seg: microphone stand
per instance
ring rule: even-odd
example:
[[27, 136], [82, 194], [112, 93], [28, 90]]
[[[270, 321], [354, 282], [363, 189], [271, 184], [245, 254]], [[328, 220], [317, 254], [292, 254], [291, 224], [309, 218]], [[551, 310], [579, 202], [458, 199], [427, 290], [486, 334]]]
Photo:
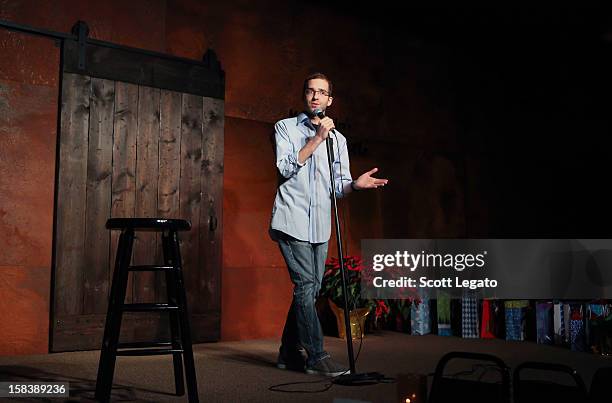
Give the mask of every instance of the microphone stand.
[[337, 205], [337, 199], [335, 189], [335, 177], [333, 167], [334, 158], [333, 147], [333, 140], [331, 137], [332, 130], [326, 140], [326, 144], [330, 176], [331, 192], [334, 213], [338, 253], [341, 273], [342, 287], [344, 302], [344, 317], [345, 331], [350, 370], [350, 373], [338, 376], [332, 379], [332, 383], [348, 386], [355, 386], [373, 384], [386, 379], [385, 376], [377, 372], [361, 373], [356, 373], [355, 360], [352, 339], [352, 335], [350, 323], [350, 314], [347, 287], [347, 279], [342, 246], [342, 242]]

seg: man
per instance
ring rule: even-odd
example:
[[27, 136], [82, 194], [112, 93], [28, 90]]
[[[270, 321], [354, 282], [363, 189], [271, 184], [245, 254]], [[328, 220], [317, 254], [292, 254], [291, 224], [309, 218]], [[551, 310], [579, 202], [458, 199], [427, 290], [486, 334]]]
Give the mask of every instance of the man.
[[277, 366], [281, 368], [299, 369], [328, 376], [337, 376], [348, 370], [334, 361], [323, 349], [323, 336], [315, 306], [315, 300], [321, 286], [331, 229], [331, 188], [326, 146], [325, 141], [329, 135], [333, 140], [335, 187], [337, 198], [354, 191], [384, 186], [388, 180], [371, 177], [377, 168], [365, 173], [353, 182], [349, 170], [349, 162], [346, 138], [335, 129], [333, 120], [328, 117], [319, 118], [315, 111], [325, 112], [332, 104], [332, 82], [322, 73], [315, 73], [305, 79], [302, 93], [305, 111], [296, 117], [282, 120], [275, 124], [276, 165], [282, 178], [278, 188], [272, 212], [271, 235], [277, 241], [288, 268], [289, 274], [294, 286], [293, 299], [284, 328]]

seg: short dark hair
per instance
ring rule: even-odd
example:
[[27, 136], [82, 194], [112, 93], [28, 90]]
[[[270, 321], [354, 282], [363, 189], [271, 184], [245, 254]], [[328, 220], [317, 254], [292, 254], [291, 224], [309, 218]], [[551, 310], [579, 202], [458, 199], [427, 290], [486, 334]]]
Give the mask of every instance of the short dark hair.
[[303, 86], [303, 93], [308, 87], [308, 83], [310, 80], [317, 79], [322, 79], [328, 82], [329, 90], [329, 94], [331, 97], [332, 93], [333, 85], [331, 80], [324, 74], [319, 72], [315, 72], [317, 73], [310, 74], [304, 81]]

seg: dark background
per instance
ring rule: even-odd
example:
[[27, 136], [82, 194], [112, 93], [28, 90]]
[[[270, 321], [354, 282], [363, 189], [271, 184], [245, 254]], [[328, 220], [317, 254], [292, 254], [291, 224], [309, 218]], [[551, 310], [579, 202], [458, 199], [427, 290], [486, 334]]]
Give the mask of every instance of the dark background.
[[[393, 77], [401, 77], [404, 65], [415, 59], [428, 61], [432, 77], [419, 77], [415, 84], [431, 101], [431, 106], [451, 110], [454, 136], [440, 136], [432, 151], [448, 148], [463, 167], [466, 217], [464, 236], [469, 237], [531, 237], [538, 238], [609, 237], [612, 231], [608, 186], [609, 182], [612, 38], [609, 13], [602, 9], [549, 7], [545, 8], [406, 8], [396, 8], [394, 14], [379, 13], [376, 20], [383, 25], [385, 49], [385, 71], [393, 87]], [[410, 99], [397, 96], [393, 99], [396, 116], [411, 109]], [[401, 229], [396, 229], [397, 236], [405, 236]], [[484, 211], [488, 216], [484, 219], [478, 216]]]

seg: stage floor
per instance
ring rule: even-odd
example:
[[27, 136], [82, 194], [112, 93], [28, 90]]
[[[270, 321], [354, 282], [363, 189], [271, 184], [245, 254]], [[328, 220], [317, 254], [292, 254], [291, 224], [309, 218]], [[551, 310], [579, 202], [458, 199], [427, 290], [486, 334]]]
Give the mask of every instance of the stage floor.
[[[322, 389], [328, 384], [326, 378], [275, 368], [279, 340], [251, 340], [247, 341], [201, 344], [194, 346], [200, 402], [333, 402], [335, 398], [366, 402], [398, 402], [398, 384], [382, 384], [370, 386], [348, 387], [335, 385], [325, 392], [315, 393], [286, 393], [269, 391], [268, 387], [284, 383], [322, 381], [291, 386], [286, 388], [314, 391]], [[366, 336], [357, 364], [358, 372], [377, 371], [394, 378], [401, 374], [432, 374], [441, 355], [451, 351], [467, 351], [493, 354], [501, 358], [512, 368], [524, 361], [542, 361], [566, 364], [577, 369], [589, 387], [593, 372], [599, 367], [612, 365], [612, 358], [570, 351], [559, 347], [544, 346], [529, 342], [508, 342], [501, 340], [463, 339], [454, 337], [426, 336], [414, 336], [393, 332], [381, 332]], [[31, 356], [0, 356], [0, 381], [70, 381], [70, 401], [93, 401], [99, 350]], [[186, 397], [173, 396], [172, 364], [170, 355], [145, 357], [118, 357], [112, 397], [113, 401], [131, 401], [168, 402], [187, 401]], [[338, 362], [346, 359], [346, 344], [342, 339], [326, 337], [326, 347]], [[20, 402], [38, 401], [42, 399], [19, 399]]]

